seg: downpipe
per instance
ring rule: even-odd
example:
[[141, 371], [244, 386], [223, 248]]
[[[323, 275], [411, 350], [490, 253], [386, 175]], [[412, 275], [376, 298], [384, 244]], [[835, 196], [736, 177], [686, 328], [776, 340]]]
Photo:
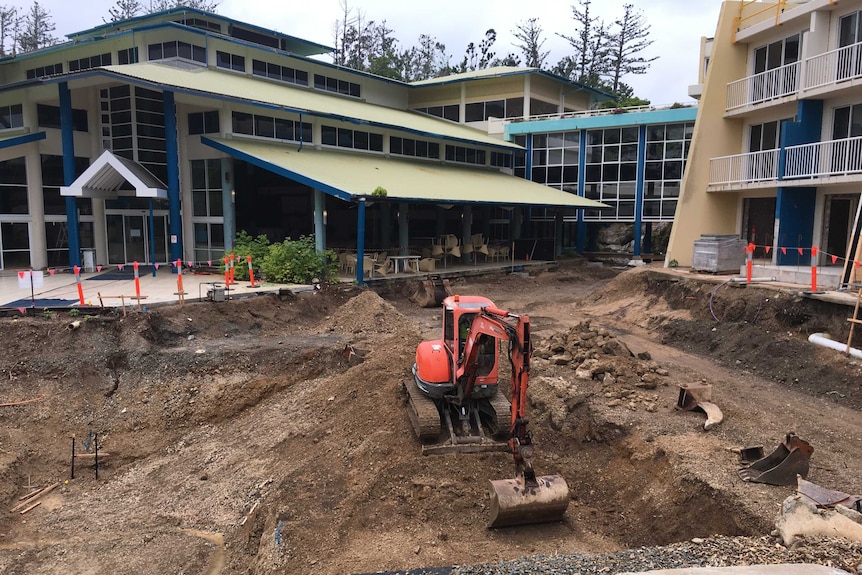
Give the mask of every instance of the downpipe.
[[862, 350], [852, 347], [848, 348], [846, 344], [830, 339], [827, 334], [821, 333], [815, 333], [809, 336], [808, 341], [816, 345], [842, 352], [846, 352], [851, 356], [858, 359], [862, 359]]

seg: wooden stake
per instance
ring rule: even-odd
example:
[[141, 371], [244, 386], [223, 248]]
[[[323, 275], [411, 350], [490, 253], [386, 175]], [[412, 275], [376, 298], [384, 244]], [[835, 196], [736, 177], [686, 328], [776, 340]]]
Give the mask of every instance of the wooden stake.
[[33, 509], [37, 507], [42, 503], [41, 501], [37, 501], [37, 502], [19, 512], [22, 515], [27, 513]]
[[41, 397], [15, 402], [8, 403], [4, 403], [0, 404], [0, 407], [4, 407], [20, 405], [40, 401], [45, 398]]
[[55, 482], [55, 483], [44, 488], [34, 493], [34, 494], [11, 509], [10, 512], [15, 512], [27, 505], [29, 505], [38, 499], [49, 493], [61, 484], [59, 482]]

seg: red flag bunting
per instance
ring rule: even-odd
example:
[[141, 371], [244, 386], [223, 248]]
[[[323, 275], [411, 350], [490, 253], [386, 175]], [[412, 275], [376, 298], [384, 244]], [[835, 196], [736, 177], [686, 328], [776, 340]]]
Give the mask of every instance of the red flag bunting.
[[21, 314], [24, 315], [26, 314], [26, 309], [23, 307], [19, 307], [18, 309]]
[[831, 258], [832, 263], [835, 264], [837, 262], [838, 256], [836, 255], [832, 255]]
[[49, 275], [52, 276], [55, 274], [55, 270], [53, 269], [49, 269], [48, 272], [49, 270]]
[[96, 269], [97, 269], [97, 272], [100, 272], [102, 268], [101, 264], [100, 266], [99, 264]]
[[799, 247], [797, 248], [799, 255], [803, 255], [803, 248]]
[[156, 271], [157, 270], [159, 269], [159, 265], [161, 264], [156, 263], [154, 267], [155, 267]]
[[25, 277], [25, 272], [21, 271], [19, 271], [18, 274], [19, 279], [24, 279]]
[[786, 255], [786, 249], [787, 248], [783, 247], [781, 249], [782, 254], [785, 255]]
[[211, 260], [207, 260], [207, 264], [208, 266], [212, 266], [212, 262]]
[[771, 246], [765, 246], [765, 250], [766, 254], [769, 254], [771, 250]]
[[860, 268], [860, 262], [854, 260], [854, 266], [858, 268], [859, 266]]
[[812, 249], [812, 255], [813, 257], [817, 255], [818, 251], [818, 250], [817, 246], [812, 246], [811, 251]]

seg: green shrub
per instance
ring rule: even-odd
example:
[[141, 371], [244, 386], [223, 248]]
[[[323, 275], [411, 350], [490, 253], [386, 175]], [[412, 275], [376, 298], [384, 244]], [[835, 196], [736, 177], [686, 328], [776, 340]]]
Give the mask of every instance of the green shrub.
[[377, 186], [373, 191], [372, 194], [373, 197], [387, 197], [388, 193], [386, 189], [381, 186]]
[[322, 281], [330, 281], [336, 277], [338, 269], [337, 254], [331, 250], [327, 250], [321, 253], [316, 251], [314, 236], [302, 236], [297, 240], [287, 239], [280, 243], [270, 245], [267, 255], [263, 258], [262, 269], [267, 280], [278, 283], [311, 283], [312, 279], [317, 278]]
[[[243, 230], [236, 234], [233, 244], [233, 249], [225, 254], [228, 258], [232, 252], [235, 256], [235, 266], [234, 273], [235, 279], [245, 281], [249, 280], [247, 260], [247, 255], [252, 255], [252, 264], [256, 270], [261, 270], [262, 263], [270, 248], [270, 240], [263, 234], [253, 237]], [[224, 271], [224, 260], [222, 259], [222, 271]]]

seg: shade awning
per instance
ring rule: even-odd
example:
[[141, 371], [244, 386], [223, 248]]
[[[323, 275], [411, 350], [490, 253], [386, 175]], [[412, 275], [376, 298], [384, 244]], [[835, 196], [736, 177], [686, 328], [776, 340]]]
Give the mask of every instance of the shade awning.
[[385, 198], [391, 200], [417, 202], [489, 204], [512, 206], [518, 205], [587, 208], [605, 208], [604, 204], [567, 192], [505, 174], [493, 169], [461, 167], [433, 162], [413, 161], [374, 154], [350, 153], [306, 147], [299, 150], [296, 145], [273, 144], [255, 141], [201, 137], [203, 143], [231, 156], [344, 200], [371, 199], [383, 199], [374, 193], [379, 187], [386, 191]]
[[69, 186], [60, 187], [61, 196], [110, 199], [116, 198], [121, 187], [127, 182], [134, 187], [136, 196], [146, 198], [167, 198], [166, 186], [142, 165], [134, 161], [114, 155], [110, 150], [105, 150], [99, 158], [92, 164]]
[[42, 140], [46, 138], [46, 132], [37, 132], [32, 133], [4, 136], [6, 137], [0, 137], [0, 149], [3, 149], [36, 141]]

